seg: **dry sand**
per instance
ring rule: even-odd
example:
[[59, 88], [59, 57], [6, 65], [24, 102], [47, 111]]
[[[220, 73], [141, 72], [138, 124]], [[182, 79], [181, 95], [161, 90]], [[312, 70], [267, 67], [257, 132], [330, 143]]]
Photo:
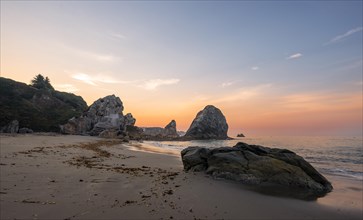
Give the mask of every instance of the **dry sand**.
[[139, 144], [129, 144], [121, 143], [117, 140], [107, 140], [93, 137], [81, 136], [67, 136], [43, 134], [30, 135], [0, 136], [1, 163], [0, 214], [1, 219], [362, 219], [362, 203], [357, 202], [362, 194], [362, 188], [354, 188], [357, 194], [352, 200], [354, 205], [337, 202], [340, 195], [344, 195], [344, 190], [335, 192], [325, 198], [314, 201], [304, 201], [291, 198], [264, 195], [247, 189], [240, 184], [213, 179], [203, 174], [197, 173], [184, 173], [180, 157], [173, 152], [166, 152], [170, 154], [149, 153], [135, 150], [141, 148]]

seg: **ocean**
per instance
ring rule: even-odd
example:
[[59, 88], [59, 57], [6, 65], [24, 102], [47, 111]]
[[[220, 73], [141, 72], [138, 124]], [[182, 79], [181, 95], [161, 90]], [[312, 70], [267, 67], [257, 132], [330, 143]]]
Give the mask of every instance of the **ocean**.
[[166, 141], [162, 142], [156, 141], [145, 141], [143, 144], [159, 148], [159, 152], [172, 152], [180, 155], [181, 150], [189, 146], [198, 146], [210, 148], [225, 146], [233, 147], [237, 142], [244, 142], [248, 144], [253, 144], [276, 148], [283, 148], [288, 149], [303, 157], [317, 169], [321, 173], [335, 176], [339, 176], [350, 179], [363, 181], [363, 141], [362, 137], [338, 137], [316, 136], [300, 136], [296, 137], [286, 136], [282, 137], [268, 136], [263, 136], [259, 137], [252, 137], [236, 138], [232, 140], [223, 140], [177, 141]]

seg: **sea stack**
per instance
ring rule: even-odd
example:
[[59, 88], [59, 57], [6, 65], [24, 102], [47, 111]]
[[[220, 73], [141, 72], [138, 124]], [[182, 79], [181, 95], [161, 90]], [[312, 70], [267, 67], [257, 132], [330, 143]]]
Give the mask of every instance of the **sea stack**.
[[179, 136], [176, 129], [176, 121], [174, 120], [172, 120], [169, 124], [165, 126], [164, 130], [165, 136], [172, 137], [177, 137]]
[[208, 105], [201, 111], [197, 115], [186, 133], [184, 137], [190, 139], [202, 139], [200, 140], [209, 139], [227, 139], [228, 125], [225, 117], [219, 109], [212, 105]]
[[94, 136], [102, 135], [102, 137], [111, 136], [117, 136], [118, 133], [122, 133], [126, 130], [126, 126], [130, 125], [134, 126], [136, 119], [129, 113], [123, 116], [123, 104], [120, 98], [113, 95], [109, 95], [94, 102], [82, 116], [77, 118], [71, 118], [67, 124], [61, 126], [61, 132], [67, 134], [88, 134]]

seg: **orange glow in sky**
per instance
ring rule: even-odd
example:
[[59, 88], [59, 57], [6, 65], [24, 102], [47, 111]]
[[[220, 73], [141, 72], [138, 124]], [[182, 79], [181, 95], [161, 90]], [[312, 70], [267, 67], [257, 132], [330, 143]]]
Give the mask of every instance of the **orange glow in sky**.
[[31, 79], [39, 73], [49, 77], [53, 86], [58, 90], [71, 92], [84, 98], [89, 105], [99, 98], [113, 94], [120, 97], [125, 107], [124, 113], [132, 112], [138, 126], [164, 126], [175, 118], [178, 130], [187, 130], [196, 114], [207, 105], [213, 105], [221, 109], [227, 119], [231, 137], [240, 132], [250, 135], [362, 135], [362, 2], [337, 3], [333, 2], [276, 2], [271, 10], [260, 3], [234, 2], [158, 2], [88, 1], [72, 2], [64, 1], [1, 1], [1, 76], [29, 84]]

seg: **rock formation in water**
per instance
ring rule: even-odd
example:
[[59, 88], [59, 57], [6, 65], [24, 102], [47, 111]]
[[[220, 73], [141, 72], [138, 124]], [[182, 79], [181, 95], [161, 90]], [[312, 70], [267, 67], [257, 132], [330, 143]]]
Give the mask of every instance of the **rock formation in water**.
[[179, 136], [177, 132], [176, 125], [176, 121], [174, 120], [173, 119], [170, 123], [165, 126], [164, 131], [164, 135], [170, 137], [177, 137]]
[[179, 136], [176, 129], [176, 124], [175, 120], [173, 120], [163, 128], [159, 127], [143, 127], [142, 130], [143, 130], [141, 135], [143, 139], [161, 139], [159, 140], [166, 139], [171, 140], [171, 139], [179, 137]]
[[211, 105], [207, 105], [203, 110], [199, 112], [184, 136], [187, 139], [227, 139], [228, 123], [227, 125], [226, 119], [222, 112], [217, 108]]
[[126, 127], [129, 125], [133, 126], [137, 120], [129, 113], [123, 116], [123, 104], [119, 97], [117, 97], [114, 95], [109, 95], [94, 102], [81, 116], [77, 118], [73, 117], [65, 124], [61, 126], [61, 132], [65, 134], [77, 134], [97, 136], [99, 135], [103, 137], [115, 137], [119, 135], [125, 135]]
[[238, 136], [236, 137], [244, 137], [246, 136], [242, 133], [240, 133], [236, 135]]
[[213, 149], [209, 149], [200, 147], [188, 147], [181, 152], [182, 159], [185, 171], [204, 171], [216, 178], [221, 178], [228, 179], [254, 185], [264, 186], [273, 184], [291, 189], [303, 190], [305, 198], [312, 197], [319, 197], [324, 195], [332, 190], [332, 184], [300, 156], [291, 151], [284, 149], [271, 148], [254, 145], [250, 145], [240, 142], [233, 147], [222, 147]]

